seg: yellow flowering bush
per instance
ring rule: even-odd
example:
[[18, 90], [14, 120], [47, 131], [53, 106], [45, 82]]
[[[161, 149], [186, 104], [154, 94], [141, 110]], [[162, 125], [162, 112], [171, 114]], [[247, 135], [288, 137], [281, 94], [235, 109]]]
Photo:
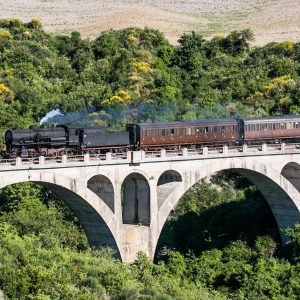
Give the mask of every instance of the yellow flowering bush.
[[148, 73], [150, 70], [150, 66], [148, 62], [133, 62], [132, 65], [134, 69], [140, 72], [144, 73]]
[[295, 44], [291, 41], [286, 41], [281, 44], [283, 45], [288, 49], [290, 50], [294, 48]]
[[13, 76], [14, 72], [13, 68], [8, 68], [5, 70], [5, 74], [8, 78], [9, 77]]
[[10, 20], [9, 18], [9, 22], [10, 26], [20, 27], [23, 23], [20, 19], [15, 18], [11, 18]]
[[11, 39], [12, 38], [12, 34], [8, 31], [2, 30], [0, 32], [0, 39]]
[[0, 100], [1, 98], [4, 102], [8, 103], [12, 101], [13, 99], [13, 94], [11, 90], [4, 84], [0, 84]]
[[42, 24], [40, 18], [33, 18], [30, 23], [31, 26], [35, 29], [40, 29], [42, 28]]
[[102, 101], [101, 104], [105, 106], [113, 106], [117, 105], [117, 106], [121, 105], [121, 106], [125, 105], [130, 104], [131, 100], [131, 96], [129, 92], [122, 90], [120, 90], [111, 97]]

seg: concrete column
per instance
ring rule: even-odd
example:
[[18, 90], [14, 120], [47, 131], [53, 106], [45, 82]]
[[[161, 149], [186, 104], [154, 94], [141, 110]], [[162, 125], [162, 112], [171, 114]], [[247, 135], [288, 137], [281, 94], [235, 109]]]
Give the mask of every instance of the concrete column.
[[262, 152], [266, 152], [267, 150], [267, 145], [268, 144], [264, 143], [262, 145]]
[[67, 164], [67, 155], [63, 155], [62, 158], [62, 164]]
[[85, 153], [87, 154], [84, 154], [84, 163], [89, 164], [90, 162], [90, 157], [89, 153]]
[[182, 151], [183, 157], [188, 157], [188, 149], [187, 148], [183, 148]]
[[132, 225], [126, 224], [124, 226], [124, 241], [122, 246], [123, 256], [123, 262], [133, 262], [137, 257], [137, 253], [142, 250], [147, 256], [153, 259], [153, 252], [151, 228], [147, 226]]
[[16, 160], [16, 166], [21, 166], [22, 164], [22, 158], [21, 157], [17, 157]]
[[115, 208], [115, 214], [117, 218], [120, 223], [121, 225], [122, 223], [122, 202], [121, 204], [122, 198], [121, 200], [122, 196], [121, 194], [122, 190], [122, 183], [117, 183], [115, 186], [115, 194], [114, 198]]
[[39, 159], [39, 165], [44, 165], [45, 163], [45, 157], [44, 156], [40, 156]]
[[227, 155], [228, 153], [228, 147], [229, 146], [225, 145], [223, 147], [223, 154]]
[[160, 153], [160, 157], [163, 158], [167, 157], [166, 156], [166, 150], [165, 149], [161, 149]]
[[132, 158], [132, 151], [127, 151], [126, 156], [127, 154], [127, 162], [130, 163]]
[[108, 161], [108, 162], [112, 160], [112, 153], [111, 152], [107, 152], [106, 155], [106, 161]]
[[204, 157], [208, 156], [208, 147], [203, 147], [203, 156], [206, 156]]
[[145, 159], [145, 151], [133, 151], [132, 154], [132, 163], [134, 163], [138, 164], [144, 161]]

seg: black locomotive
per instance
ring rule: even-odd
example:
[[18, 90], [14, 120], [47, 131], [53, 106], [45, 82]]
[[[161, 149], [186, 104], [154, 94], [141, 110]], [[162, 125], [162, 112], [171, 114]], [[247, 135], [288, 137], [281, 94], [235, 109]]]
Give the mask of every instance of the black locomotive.
[[233, 145], [268, 143], [293, 142], [300, 142], [300, 116], [280, 116], [276, 117], [260, 118], [203, 120], [180, 122], [144, 123], [139, 123], [127, 124], [127, 132], [110, 133], [103, 127], [90, 127], [75, 125], [62, 125], [51, 128], [47, 128], [31, 126], [29, 129], [17, 130], [9, 130], [5, 132], [6, 152], [6, 157], [12, 157], [20, 156], [23, 157], [62, 155], [67, 153], [74, 154], [81, 154], [85, 153], [98, 154], [109, 152], [124, 152], [130, 150], [144, 150], [177, 149], [183, 147], [200, 147], [204, 146]]
[[47, 156], [57, 156], [67, 154], [82, 154], [87, 152], [92, 153], [101, 153], [109, 151], [125, 151], [129, 149], [129, 137], [127, 132], [115, 133], [108, 133], [105, 127], [96, 126], [86, 127], [88, 126], [70, 125], [61, 125], [52, 128], [48, 128], [32, 126], [28, 129], [16, 130], [7, 130], [5, 134], [6, 152], [6, 156], [11, 158], [18, 156], [24, 157]]

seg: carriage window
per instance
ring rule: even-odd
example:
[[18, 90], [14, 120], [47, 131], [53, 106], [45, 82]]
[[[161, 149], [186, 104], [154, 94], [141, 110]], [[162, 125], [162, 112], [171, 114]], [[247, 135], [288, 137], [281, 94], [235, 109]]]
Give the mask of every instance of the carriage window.
[[200, 133], [200, 128], [195, 128], [195, 133], [198, 134]]
[[175, 129], [171, 129], [171, 135], [174, 135], [175, 133]]
[[281, 123], [280, 126], [281, 129], [286, 129], [286, 123]]
[[193, 134], [192, 133], [192, 129], [191, 128], [187, 128], [186, 130], [186, 134], [189, 135]]
[[162, 136], [165, 136], [166, 132], [166, 130], [164, 129], [162, 129]]
[[208, 127], [205, 127], [204, 132], [206, 135], [208, 132]]

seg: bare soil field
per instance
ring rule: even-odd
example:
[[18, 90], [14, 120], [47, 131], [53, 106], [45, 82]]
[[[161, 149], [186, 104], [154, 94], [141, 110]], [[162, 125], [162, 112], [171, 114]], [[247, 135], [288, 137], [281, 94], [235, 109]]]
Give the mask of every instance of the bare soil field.
[[225, 34], [233, 30], [251, 28], [255, 34], [254, 45], [262, 45], [274, 41], [283, 41], [287, 40], [300, 41], [300, 0], [168, 0], [114, 0], [110, 1], [96, 0], [0, 0], [0, 18], [19, 18], [27, 22], [34, 17], [41, 18], [45, 30], [58, 33], [68, 33], [74, 30], [80, 31], [83, 36], [93, 38], [97, 37], [102, 31], [130, 27], [149, 27], [161, 30], [172, 43], [176, 43], [177, 39], [185, 32], [196, 31], [201, 32], [208, 37], [217, 34]]

